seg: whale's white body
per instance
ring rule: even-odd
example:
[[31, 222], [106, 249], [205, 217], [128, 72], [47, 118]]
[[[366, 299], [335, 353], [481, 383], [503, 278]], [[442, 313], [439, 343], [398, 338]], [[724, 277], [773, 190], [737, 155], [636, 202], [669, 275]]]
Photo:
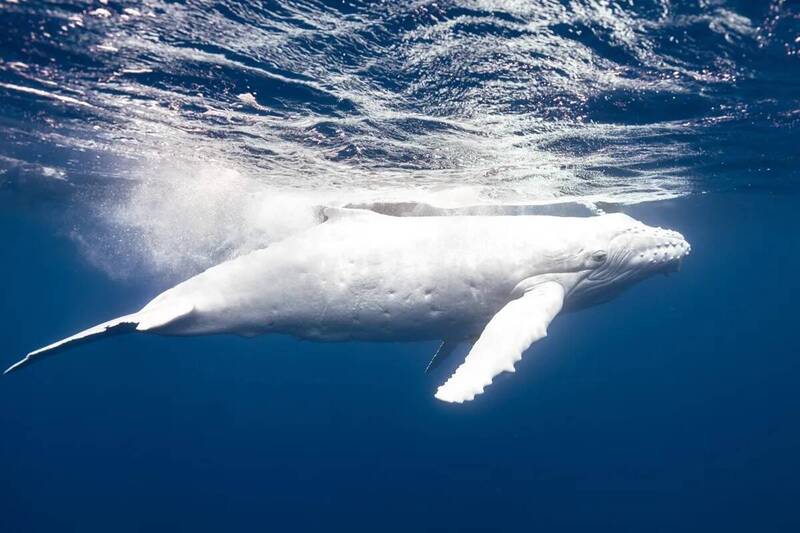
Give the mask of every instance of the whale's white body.
[[401, 218], [359, 213], [323, 223], [300, 235], [213, 268], [169, 290], [152, 302], [154, 306], [175, 302], [195, 307], [191, 317], [164, 327], [160, 332], [174, 334], [216, 333], [222, 331], [247, 334], [285, 333], [317, 341], [345, 340], [390, 341], [466, 338], [479, 334], [490, 318], [509, 301], [510, 293], [521, 280], [561, 269], [558, 257], [565, 231], [578, 232], [588, 219], [549, 217], [432, 217]]
[[[566, 305], [586, 305], [614, 293], [619, 287], [592, 279], [605, 266], [611, 271], [612, 257], [629, 269], [618, 272], [627, 283], [679, 260], [690, 248], [676, 232], [650, 228], [621, 214], [584, 218], [529, 216], [392, 217], [359, 210], [327, 210], [328, 221], [281, 242], [214, 267], [162, 293], [137, 313], [116, 319], [29, 354], [28, 358], [109, 332], [134, 330], [171, 335], [234, 333], [245, 335], [280, 333], [321, 341], [365, 340], [369, 341], [444, 340], [444, 353], [456, 342], [481, 336], [464, 364], [436, 396], [449, 401], [471, 400], [499, 372], [511, 369], [528, 345], [545, 335], [546, 324]], [[638, 246], [622, 244], [620, 235], [633, 242]]]

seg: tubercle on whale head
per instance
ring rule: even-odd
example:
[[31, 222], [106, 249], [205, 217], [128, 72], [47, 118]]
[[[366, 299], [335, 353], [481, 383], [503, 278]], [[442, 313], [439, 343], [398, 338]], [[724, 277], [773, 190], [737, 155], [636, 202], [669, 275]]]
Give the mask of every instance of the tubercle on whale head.
[[613, 253], [613, 258], [619, 265], [648, 272], [660, 270], [665, 267], [671, 267], [691, 253], [691, 247], [682, 234], [676, 231], [657, 227], [653, 227], [637, 222], [636, 224], [626, 228], [611, 240], [610, 246]]
[[652, 234], [642, 237], [638, 253], [632, 258], [632, 263], [642, 268], [658, 271], [666, 269], [670, 270], [678, 267], [682, 259], [691, 253], [691, 246], [686, 240], [683, 235], [675, 231], [658, 228]]
[[571, 292], [571, 299], [578, 303], [578, 307], [607, 300], [634, 283], [657, 273], [668, 273], [678, 270], [681, 262], [691, 251], [691, 246], [680, 232], [658, 227], [652, 227], [623, 214], [607, 215], [600, 228], [598, 241], [606, 243], [593, 252], [591, 257], [597, 264], [588, 275], [577, 284]]

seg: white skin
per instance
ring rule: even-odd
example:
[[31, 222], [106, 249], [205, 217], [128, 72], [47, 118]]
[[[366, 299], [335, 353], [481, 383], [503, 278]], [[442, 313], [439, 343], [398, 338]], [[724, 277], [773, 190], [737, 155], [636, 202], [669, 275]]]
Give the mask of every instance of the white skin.
[[474, 372], [459, 369], [455, 385], [441, 387], [436, 397], [448, 401], [465, 401], [480, 393], [497, 373], [509, 369], [531, 343], [544, 336], [547, 324], [562, 308], [579, 307], [607, 300], [625, 287], [651, 274], [672, 269], [691, 249], [679, 233], [647, 226], [623, 214], [583, 218], [536, 216], [390, 217], [358, 210], [326, 210], [329, 220], [293, 237], [212, 268], [162, 293], [137, 313], [108, 322], [30, 354], [26, 359], [113, 331], [142, 331], [170, 335], [233, 333], [245, 335], [281, 333], [307, 339], [329, 341], [362, 340], [368, 341], [461, 340], [483, 335], [467, 358]]

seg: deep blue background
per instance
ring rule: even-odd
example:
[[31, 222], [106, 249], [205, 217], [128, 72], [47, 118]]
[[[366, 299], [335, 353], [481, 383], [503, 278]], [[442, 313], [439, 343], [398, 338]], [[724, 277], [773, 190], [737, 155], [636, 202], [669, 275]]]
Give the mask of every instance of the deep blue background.
[[[314, 344], [279, 338], [200, 338], [118, 337], [62, 354], [0, 380], [0, 512], [4, 531], [420, 530], [425, 531], [512, 529], [556, 531], [796, 531], [800, 440], [798, 384], [800, 372], [796, 303], [800, 297], [796, 276], [799, 259], [795, 195], [719, 194], [627, 208], [627, 212], [648, 222], [682, 230], [694, 247], [681, 272], [648, 280], [611, 303], [556, 319], [549, 336], [527, 354], [515, 375], [501, 379], [476, 401], [461, 406], [438, 403], [431, 395], [448, 370], [429, 378], [422, 374], [433, 344]], [[0, 343], [4, 365], [37, 346], [136, 307], [162, 287], [108, 281], [84, 264], [71, 243], [46, 226], [13, 212], [0, 217], [0, 239], [3, 243]]]

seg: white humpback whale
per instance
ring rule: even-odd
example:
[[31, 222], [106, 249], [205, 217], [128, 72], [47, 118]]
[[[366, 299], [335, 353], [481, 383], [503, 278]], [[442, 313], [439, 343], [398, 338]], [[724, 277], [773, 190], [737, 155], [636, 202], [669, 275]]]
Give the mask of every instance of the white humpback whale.
[[217, 265], [163, 292], [137, 312], [101, 324], [34, 351], [8, 369], [6, 373], [44, 355], [108, 335], [126, 332], [143, 332], [170, 335], [229, 333], [248, 335], [279, 333], [319, 341], [399, 341], [442, 340], [433, 363], [450, 353], [458, 342], [474, 342], [464, 361], [434, 395], [447, 403], [472, 400], [503, 371], [514, 372], [514, 365], [532, 344], [545, 336], [549, 323], [564, 309], [574, 309], [606, 301], [626, 287], [650, 275], [675, 270], [691, 247], [679, 232], [648, 226], [622, 213], [587, 217], [534, 216], [389, 216], [362, 209], [327, 208], [323, 223], [272, 245]]

